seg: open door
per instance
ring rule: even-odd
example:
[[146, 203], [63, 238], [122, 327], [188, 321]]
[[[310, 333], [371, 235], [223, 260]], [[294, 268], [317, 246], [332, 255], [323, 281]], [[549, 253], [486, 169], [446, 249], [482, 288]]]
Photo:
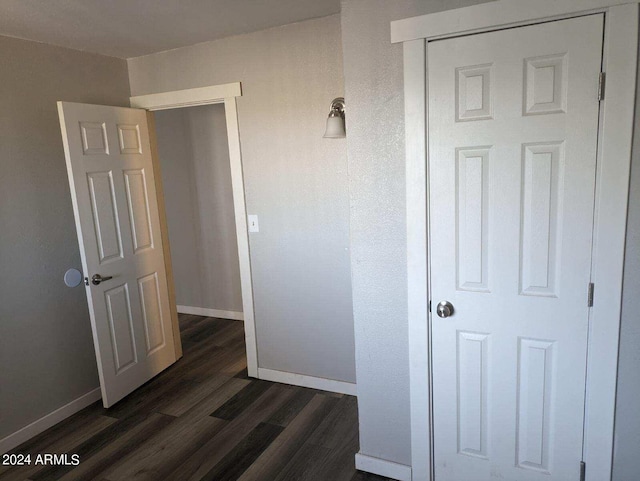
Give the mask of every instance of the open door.
[[157, 186], [146, 110], [63, 102], [58, 102], [58, 108], [79, 244], [84, 272], [87, 296], [104, 407], [109, 407], [174, 363], [180, 355], [180, 341], [173, 328], [177, 318], [175, 303], [170, 301], [171, 286], [168, 281], [167, 246], [163, 239], [161, 193]]

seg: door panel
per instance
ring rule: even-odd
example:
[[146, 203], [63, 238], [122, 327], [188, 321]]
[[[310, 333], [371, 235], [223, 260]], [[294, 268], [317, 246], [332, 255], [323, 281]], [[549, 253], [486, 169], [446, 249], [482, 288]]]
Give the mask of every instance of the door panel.
[[163, 322], [162, 310], [160, 306], [160, 289], [159, 289], [157, 271], [138, 280], [138, 284], [142, 301], [143, 322], [145, 327], [146, 353], [150, 354], [159, 349], [165, 346], [165, 335]]
[[145, 110], [60, 102], [58, 106], [77, 229], [84, 271], [89, 280], [95, 273], [109, 278], [96, 285], [91, 282], [86, 286], [104, 406], [110, 406], [176, 361], [171, 312], [161, 233], [160, 220], [146, 114]]
[[137, 363], [137, 358], [135, 346], [135, 336], [132, 324], [131, 304], [128, 289], [128, 285], [124, 284], [105, 292], [105, 297], [107, 305], [107, 311], [109, 326], [114, 352], [114, 361], [116, 372], [117, 373], [130, 366]]
[[520, 274], [520, 292], [524, 295], [542, 295], [555, 297], [558, 245], [558, 226], [563, 224], [558, 202], [564, 197], [563, 186], [560, 178], [564, 169], [564, 159], [563, 144], [559, 142], [549, 143], [523, 145], [521, 235], [520, 257], [521, 261]]
[[456, 177], [458, 232], [458, 245], [456, 258], [458, 278], [457, 283], [458, 289], [466, 291], [489, 292], [487, 264], [488, 232], [487, 226], [488, 216], [488, 185], [489, 146], [484, 148], [458, 149], [457, 154], [457, 173]]
[[95, 236], [99, 258], [99, 262], [102, 264], [110, 260], [123, 257], [120, 228], [116, 213], [116, 204], [112, 173], [108, 171], [106, 172], [95, 172], [87, 173], [90, 199], [94, 223]]
[[[453, 481], [514, 480], [576, 480], [582, 455], [583, 417], [588, 321], [587, 291], [590, 275], [599, 102], [596, 95], [602, 55], [603, 15], [589, 16], [432, 42], [428, 44], [429, 109], [429, 185], [432, 322], [434, 453], [436, 479]], [[436, 304], [445, 300], [454, 304], [453, 316], [445, 318], [436, 316]]]
[[132, 228], [132, 239], [134, 252], [136, 253], [140, 250], [153, 247], [153, 242], [151, 222], [148, 205], [149, 203], [146, 188], [146, 181], [144, 169], [135, 169], [122, 172], [124, 175], [127, 198], [127, 206], [129, 213], [129, 218]]

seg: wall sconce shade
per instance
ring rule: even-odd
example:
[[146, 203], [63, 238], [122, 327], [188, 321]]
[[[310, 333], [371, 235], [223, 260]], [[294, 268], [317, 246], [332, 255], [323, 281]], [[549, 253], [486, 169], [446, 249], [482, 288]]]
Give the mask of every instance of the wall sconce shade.
[[345, 138], [346, 136], [345, 125], [344, 120], [341, 116], [337, 115], [332, 115], [333, 111], [329, 116], [327, 120], [326, 127], [324, 138]]
[[344, 98], [340, 97], [333, 100], [331, 104], [331, 110], [327, 120], [325, 133], [323, 137], [326, 138], [346, 138], [345, 121], [345, 105]]

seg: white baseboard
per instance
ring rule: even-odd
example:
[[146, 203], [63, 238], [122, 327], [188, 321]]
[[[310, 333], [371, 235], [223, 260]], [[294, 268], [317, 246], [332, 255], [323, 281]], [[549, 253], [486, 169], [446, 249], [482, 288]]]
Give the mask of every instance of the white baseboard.
[[97, 388], [89, 392], [61, 407], [0, 440], [0, 454], [3, 454], [13, 449], [21, 444], [81, 410], [93, 403], [101, 399], [101, 389]]
[[237, 320], [241, 321], [244, 320], [243, 312], [222, 310], [187, 306], [177, 305], [177, 309], [178, 313], [211, 317], [226, 319]]
[[374, 457], [369, 456], [359, 453], [358, 452], [355, 456], [356, 469], [381, 476], [390, 478], [401, 481], [412, 481], [412, 470], [410, 466], [389, 461]]
[[258, 368], [258, 378], [264, 380], [305, 387], [345, 394], [357, 396], [356, 385], [357, 384], [322, 378], [275, 370], [262, 368]]

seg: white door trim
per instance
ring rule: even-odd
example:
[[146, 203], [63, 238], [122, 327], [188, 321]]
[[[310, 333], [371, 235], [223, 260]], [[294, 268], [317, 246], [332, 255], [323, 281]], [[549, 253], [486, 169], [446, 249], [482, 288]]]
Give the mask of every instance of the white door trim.
[[146, 109], [151, 111], [212, 104], [213, 103], [222, 103], [225, 99], [229, 98], [242, 96], [240, 82], [216, 85], [197, 88], [150, 94], [130, 97], [130, 103], [132, 107]]
[[242, 95], [240, 82], [131, 97], [130, 102], [132, 107], [143, 108], [151, 111], [214, 104], [224, 103], [228, 141], [235, 217], [239, 260], [248, 371], [248, 375], [252, 377], [258, 377], [257, 347], [255, 329], [254, 307], [246, 206], [241, 151], [237, 113], [236, 98]]
[[618, 0], [536, 0], [501, 0], [486, 4], [392, 22], [392, 42], [404, 42], [404, 63], [407, 223], [408, 308], [411, 394], [413, 481], [433, 480], [432, 451], [429, 317], [427, 296], [429, 275], [428, 252], [427, 150], [426, 145], [428, 79], [426, 61], [428, 41], [435, 39], [534, 23], [551, 19], [571, 17], [598, 11], [606, 13], [603, 68], [607, 75], [606, 97], [601, 107], [596, 193], [592, 278], [596, 286], [595, 302], [591, 314], [587, 366], [584, 460], [587, 464], [586, 481], [611, 480], [619, 330], [620, 326], [623, 268], [636, 85], [638, 30], [638, 2]]
[[571, 17], [592, 12], [601, 12], [612, 6], [637, 3], [635, 0], [525, 0], [499, 0], [477, 5], [399, 20], [391, 22], [391, 42], [396, 43], [419, 39], [425, 39], [432, 40], [456, 35], [467, 34], [534, 23], [541, 20], [551, 20]]

